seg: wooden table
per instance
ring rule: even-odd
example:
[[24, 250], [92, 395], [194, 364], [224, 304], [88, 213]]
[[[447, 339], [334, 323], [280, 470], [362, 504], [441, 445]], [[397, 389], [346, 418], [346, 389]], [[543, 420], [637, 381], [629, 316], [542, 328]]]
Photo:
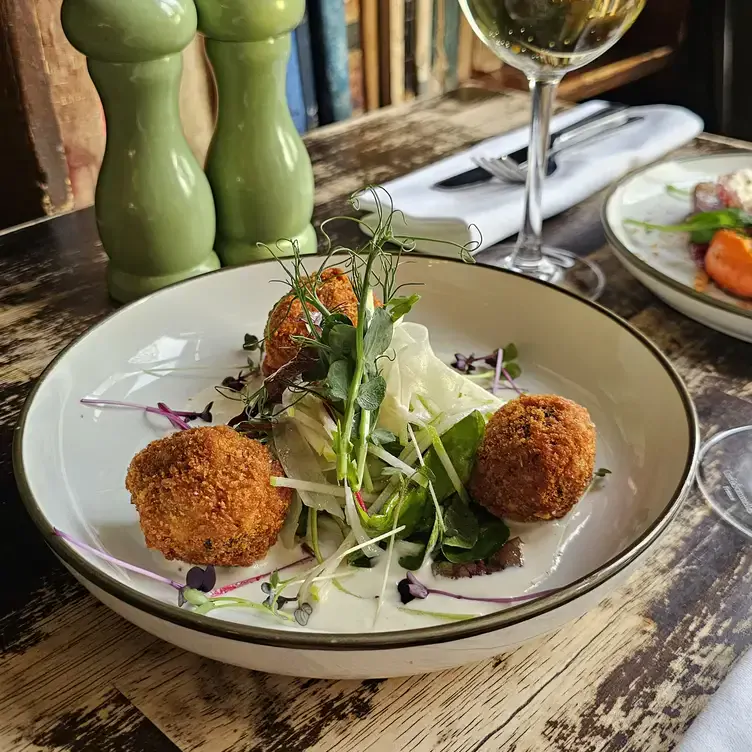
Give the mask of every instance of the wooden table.
[[[91, 598], [54, 559], [22, 508], [11, 470], [11, 442], [17, 416], [35, 378], [62, 347], [114, 309], [105, 292], [105, 262], [91, 209], [18, 229], [0, 237], [0, 526], [5, 579], [0, 606], [0, 751], [63, 750], [70, 752], [294, 752], [298, 750], [451, 752], [665, 750], [671, 748], [748, 644], [752, 630], [752, 545], [712, 515], [695, 492], [662, 540], [652, 560], [599, 608], [557, 632], [496, 659], [436, 675], [383, 681], [331, 682], [269, 676], [221, 665], [169, 646], [128, 624]], [[315, 166], [318, 219], [343, 211], [344, 196], [368, 183], [378, 183], [421, 166], [527, 120], [527, 98], [520, 94], [491, 95], [467, 90], [457, 95], [390, 110], [311, 134], [307, 141]], [[609, 276], [603, 302], [652, 337], [680, 370], [695, 398], [704, 434], [752, 420], [752, 347], [712, 331], [667, 308], [622, 270], [603, 243], [598, 195], [547, 224], [547, 240], [595, 257]], [[731, 142], [705, 136], [681, 151], [686, 155], [727, 149]]]

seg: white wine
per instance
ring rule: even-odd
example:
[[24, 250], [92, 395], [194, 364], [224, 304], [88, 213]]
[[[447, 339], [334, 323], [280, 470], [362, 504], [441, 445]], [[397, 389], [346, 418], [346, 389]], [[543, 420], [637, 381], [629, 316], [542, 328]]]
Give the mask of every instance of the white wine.
[[646, 0], [459, 0], [463, 10], [478, 36], [505, 62], [529, 74], [558, 75], [589, 63], [618, 41], [635, 20], [645, 5]]

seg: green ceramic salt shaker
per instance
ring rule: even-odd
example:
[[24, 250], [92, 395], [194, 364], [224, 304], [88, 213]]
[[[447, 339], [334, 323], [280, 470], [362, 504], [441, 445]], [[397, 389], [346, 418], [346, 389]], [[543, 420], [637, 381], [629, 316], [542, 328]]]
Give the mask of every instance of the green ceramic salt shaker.
[[107, 122], [107, 145], [96, 189], [95, 210], [101, 241], [109, 258], [108, 285], [112, 298], [125, 303], [172, 283], [219, 268], [219, 260], [213, 249], [216, 227], [216, 216], [210, 185], [186, 142], [179, 116], [179, 89], [182, 71], [181, 51], [195, 38], [198, 17], [192, 0], [64, 0], [61, 13], [64, 30], [73, 46], [87, 56], [88, 70], [101, 98]]
[[301, 253], [315, 253], [317, 242], [311, 219], [313, 208], [313, 175], [309, 157], [293, 123], [286, 101], [285, 88], [287, 62], [291, 51], [291, 32], [302, 20], [306, 0], [196, 0], [199, 31], [205, 35], [207, 53], [215, 74], [218, 92], [218, 120], [207, 158], [206, 171], [213, 190], [217, 209], [217, 251], [225, 264], [236, 265], [270, 257], [269, 251], [257, 245], [261, 243], [287, 254], [291, 252], [289, 241], [297, 241]]

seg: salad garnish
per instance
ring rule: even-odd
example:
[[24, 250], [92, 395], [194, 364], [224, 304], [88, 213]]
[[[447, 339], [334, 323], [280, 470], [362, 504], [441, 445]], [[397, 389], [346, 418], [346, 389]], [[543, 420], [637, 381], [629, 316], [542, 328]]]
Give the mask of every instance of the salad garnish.
[[718, 230], [727, 229], [745, 232], [747, 228], [752, 227], [752, 215], [738, 208], [728, 208], [719, 210], [696, 213], [690, 216], [682, 223], [671, 225], [663, 225], [628, 219], [624, 220], [625, 224], [662, 232], [686, 232], [690, 233], [691, 242], [699, 244], [709, 244]]
[[156, 407], [121, 401], [97, 399], [93, 398], [82, 398], [79, 403], [94, 407], [132, 409], [139, 410], [164, 417], [176, 428], [180, 430], [186, 430], [190, 428], [187, 422], [199, 419], [210, 424], [213, 419], [212, 412], [213, 402], [208, 403], [202, 412], [190, 411], [175, 411], [160, 401]]
[[457, 600], [465, 600], [477, 602], [505, 604], [520, 603], [544, 597], [559, 591], [562, 588], [557, 588], [539, 591], [511, 597], [485, 597], [466, 595], [429, 587], [420, 581], [413, 572], [407, 572], [406, 576], [398, 585], [398, 590], [403, 604], [407, 604], [416, 599], [424, 600], [431, 594], [444, 596]]
[[[397, 270], [415, 243], [393, 232], [394, 209], [377, 201], [378, 222], [371, 238], [356, 250], [336, 246], [327, 231], [331, 221], [363, 222], [356, 217], [335, 217], [321, 224], [329, 248], [313, 273], [309, 273], [294, 241], [291, 258], [282, 258], [282, 247], [267, 248], [279, 263], [287, 292], [274, 306], [262, 336], [246, 332], [240, 345], [249, 363], [215, 387], [223, 397], [238, 401], [240, 410], [227, 424], [192, 429], [190, 421], [212, 422], [212, 402], [202, 412], [176, 411], [161, 401], [154, 407], [87, 398], [83, 404], [139, 409], [162, 416], [180, 430], [155, 441], [135, 455], [125, 483], [138, 512], [147, 545], [174, 559], [195, 563], [183, 583], [156, 577], [178, 591], [179, 602], [204, 615], [218, 608], [248, 608], [306, 627], [331, 585], [350, 597], [374, 603], [374, 629], [385, 605], [435, 595], [500, 604], [523, 602], [551, 591], [506, 598], [474, 598], [423, 585], [413, 571], [454, 580], [491, 574], [523, 563], [520, 537], [512, 537], [504, 518], [528, 522], [561, 518], [576, 504], [594, 477], [595, 429], [585, 408], [555, 395], [528, 396], [514, 381], [522, 374], [513, 342], [480, 356], [457, 353], [451, 367], [434, 354], [426, 327], [403, 320], [420, 301], [420, 295], [398, 283]], [[215, 566], [249, 566], [263, 560], [276, 543], [307, 555], [292, 564], [217, 589]], [[259, 582], [262, 598], [258, 603], [232, 594], [236, 589]], [[444, 619], [473, 618], [469, 615], [403, 609]], [[454, 246], [467, 262], [474, 246]], [[504, 389], [521, 396], [509, 401], [498, 396]], [[283, 579], [280, 573], [288, 567], [302, 567]], [[562, 448], [554, 453], [544, 451], [551, 442]], [[342, 582], [361, 573], [352, 587]], [[165, 520], [165, 509], [181, 511]], [[519, 477], [520, 467], [537, 469]], [[502, 492], [499, 477], [513, 490]], [[373, 567], [375, 583], [365, 575]]]

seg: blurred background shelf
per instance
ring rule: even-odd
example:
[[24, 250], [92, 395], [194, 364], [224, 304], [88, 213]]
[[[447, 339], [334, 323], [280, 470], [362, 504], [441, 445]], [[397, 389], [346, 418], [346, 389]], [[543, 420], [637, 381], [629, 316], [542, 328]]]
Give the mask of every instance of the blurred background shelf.
[[[672, 58], [676, 53], [675, 49], [669, 46], [663, 46], [656, 49], [636, 54], [626, 58], [616, 49], [611, 50], [592, 64], [570, 74], [566, 77], [560, 86], [558, 94], [560, 98], [573, 101], [579, 101], [596, 97], [654, 74], [670, 66]], [[528, 88], [527, 80], [521, 72], [508, 66], [502, 66], [498, 71], [488, 74], [479, 73], [469, 79], [466, 84], [501, 90], [507, 88], [523, 90]]]
[[[517, 70], [504, 66], [475, 36], [455, 0], [308, 0], [306, 19], [294, 33], [286, 90], [292, 116], [301, 132], [379, 108], [464, 87], [527, 89], [527, 82]], [[14, 190], [5, 190], [0, 209], [0, 228], [91, 204], [105, 141], [105, 125], [96, 93], [88, 77], [83, 58], [71, 48], [63, 34], [59, 19], [61, 0], [0, 1], [0, 81], [3, 93], [0, 126], [0, 169]], [[664, 102], [687, 105], [705, 119], [708, 130], [742, 138], [752, 138], [752, 99], [748, 96], [745, 51], [741, 35], [752, 26], [751, 0], [647, 0], [646, 9], [620, 43], [593, 64], [566, 76], [559, 95], [573, 102], [595, 97], [635, 104]], [[213, 84], [200, 37], [185, 51], [180, 113], [189, 143], [199, 160], [203, 161], [213, 128], [216, 104]]]

